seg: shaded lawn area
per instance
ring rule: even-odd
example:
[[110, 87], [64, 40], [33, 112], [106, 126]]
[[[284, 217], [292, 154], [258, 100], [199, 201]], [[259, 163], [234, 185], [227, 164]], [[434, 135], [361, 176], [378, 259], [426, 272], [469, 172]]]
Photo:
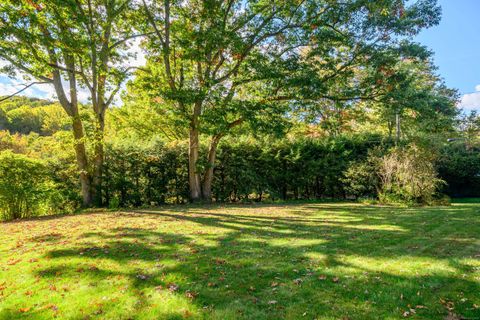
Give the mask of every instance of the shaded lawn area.
[[166, 207], [150, 210], [119, 212], [90, 213], [0, 224], [0, 319], [169, 319], [405, 319], [480, 319], [480, 204], [464, 203], [442, 208], [389, 208], [347, 203], [317, 204], [308, 203], [283, 205], [203, 206]]

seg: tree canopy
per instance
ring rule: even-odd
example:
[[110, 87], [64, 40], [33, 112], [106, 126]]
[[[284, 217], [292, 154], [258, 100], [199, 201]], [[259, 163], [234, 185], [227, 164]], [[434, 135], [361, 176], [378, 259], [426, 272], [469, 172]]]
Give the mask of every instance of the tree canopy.
[[[112, 158], [105, 149], [127, 162], [127, 157], [117, 152], [119, 147], [129, 150], [139, 141], [145, 141], [141, 151], [132, 151], [146, 162], [145, 148], [174, 145], [186, 149], [176, 164], [187, 162], [184, 169], [167, 174], [162, 180], [166, 184], [188, 180], [188, 197], [190, 201], [218, 199], [217, 175], [225, 172], [225, 145], [241, 139], [263, 141], [289, 139], [344, 139], [344, 135], [378, 135], [375, 140], [401, 145], [406, 141], [419, 144], [434, 140], [440, 146], [446, 135], [457, 134], [457, 92], [447, 87], [437, 74], [429, 49], [410, 39], [422, 30], [440, 23], [441, 9], [435, 0], [404, 1], [400, 0], [367, 1], [363, 0], [338, 1], [320, 0], [245, 1], [231, 0], [200, 1], [146, 0], [78, 0], [8, 1], [0, 3], [0, 58], [8, 62], [2, 72], [11, 76], [24, 76], [28, 87], [33, 83], [48, 82], [55, 90], [58, 103], [36, 108], [22, 107], [9, 109], [7, 95], [0, 110], [0, 127], [9, 130], [9, 136], [38, 134], [67, 142], [60, 133], [71, 129], [84, 206], [109, 204], [113, 177], [108, 170], [127, 170], [122, 161], [109, 168]], [[288, 182], [264, 182], [257, 186], [288, 190]], [[133, 166], [131, 170], [149, 181], [154, 176]], [[134, 61], [139, 52], [145, 56], [145, 64], [140, 66]], [[290, 157], [280, 146], [277, 157]], [[179, 199], [185, 197], [185, 189], [177, 193]], [[80, 103], [80, 93], [89, 97]], [[124, 189], [122, 199], [129, 198]], [[285, 196], [287, 191], [274, 191]], [[140, 188], [142, 181], [133, 183]], [[17, 141], [22, 150], [23, 142]], [[65, 113], [59, 113], [59, 105]]]

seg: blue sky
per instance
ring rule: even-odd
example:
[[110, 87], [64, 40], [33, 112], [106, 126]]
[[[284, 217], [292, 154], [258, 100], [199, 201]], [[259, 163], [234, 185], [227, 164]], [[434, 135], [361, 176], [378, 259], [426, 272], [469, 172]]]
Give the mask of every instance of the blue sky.
[[435, 63], [439, 68], [438, 72], [445, 80], [449, 87], [457, 88], [463, 96], [461, 106], [467, 109], [476, 109], [480, 110], [480, 0], [438, 0], [442, 8], [442, 20], [440, 25], [424, 31], [415, 39], [428, 46], [434, 53], [434, 59]]
[[[459, 90], [462, 95], [461, 107], [467, 109], [475, 109], [480, 110], [480, 0], [438, 0], [443, 9], [442, 18], [440, 25], [424, 31], [414, 39], [429, 47], [434, 53], [434, 61], [439, 68], [438, 72], [445, 80], [448, 86]], [[0, 96], [12, 93], [21, 88], [22, 80], [12, 80], [0, 75]], [[44, 85], [30, 88], [23, 94], [45, 98], [52, 98], [54, 94], [52, 86]]]

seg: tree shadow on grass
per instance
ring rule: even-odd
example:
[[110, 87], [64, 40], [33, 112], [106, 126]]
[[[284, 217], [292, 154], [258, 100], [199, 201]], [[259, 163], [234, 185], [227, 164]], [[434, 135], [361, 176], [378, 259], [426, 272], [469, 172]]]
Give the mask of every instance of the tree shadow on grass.
[[[78, 267], [82, 268], [81, 277], [97, 283], [113, 277], [122, 277], [131, 285], [139, 302], [133, 317], [146, 311], [153, 303], [148, 296], [157, 290], [167, 297], [186, 300], [197, 311], [192, 317], [276, 319], [282, 318], [357, 319], [400, 318], [413, 315], [420, 318], [437, 319], [454, 312], [469, 318], [480, 317], [480, 311], [473, 305], [479, 302], [480, 284], [467, 276], [477, 270], [464, 260], [472, 258], [478, 250], [478, 223], [465, 208], [438, 208], [430, 210], [419, 210], [414, 215], [410, 209], [324, 205], [308, 205], [308, 210], [320, 210], [333, 213], [320, 216], [304, 216], [305, 211], [292, 211], [289, 215], [277, 217], [270, 214], [236, 214], [181, 210], [147, 210], [125, 214], [131, 219], [151, 218], [186, 223], [190, 228], [181, 232], [173, 228], [170, 232], [134, 227], [113, 227], [97, 232], [83, 233], [82, 238], [100, 240], [101, 245], [88, 245], [48, 251], [47, 259], [63, 261], [80, 257], [88, 262], [84, 267], [74, 263], [36, 270], [37, 276], [46, 279], [78, 279]], [[159, 318], [184, 317], [182, 313], [171, 314], [167, 312]], [[108, 261], [108, 264], [98, 263], [99, 267], [88, 267], [88, 263], [96, 265], [95, 261]], [[440, 269], [429, 269], [432, 264]], [[405, 265], [396, 269], [396, 263]]]

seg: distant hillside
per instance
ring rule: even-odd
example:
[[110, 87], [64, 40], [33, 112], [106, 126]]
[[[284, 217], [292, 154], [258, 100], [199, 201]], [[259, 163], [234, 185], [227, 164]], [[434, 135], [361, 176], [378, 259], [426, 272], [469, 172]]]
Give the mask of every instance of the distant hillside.
[[70, 121], [62, 108], [56, 103], [49, 100], [20, 96], [16, 96], [0, 103], [0, 130], [7, 130], [12, 133], [28, 134], [34, 132], [43, 135], [50, 135], [60, 130], [68, 129]]

